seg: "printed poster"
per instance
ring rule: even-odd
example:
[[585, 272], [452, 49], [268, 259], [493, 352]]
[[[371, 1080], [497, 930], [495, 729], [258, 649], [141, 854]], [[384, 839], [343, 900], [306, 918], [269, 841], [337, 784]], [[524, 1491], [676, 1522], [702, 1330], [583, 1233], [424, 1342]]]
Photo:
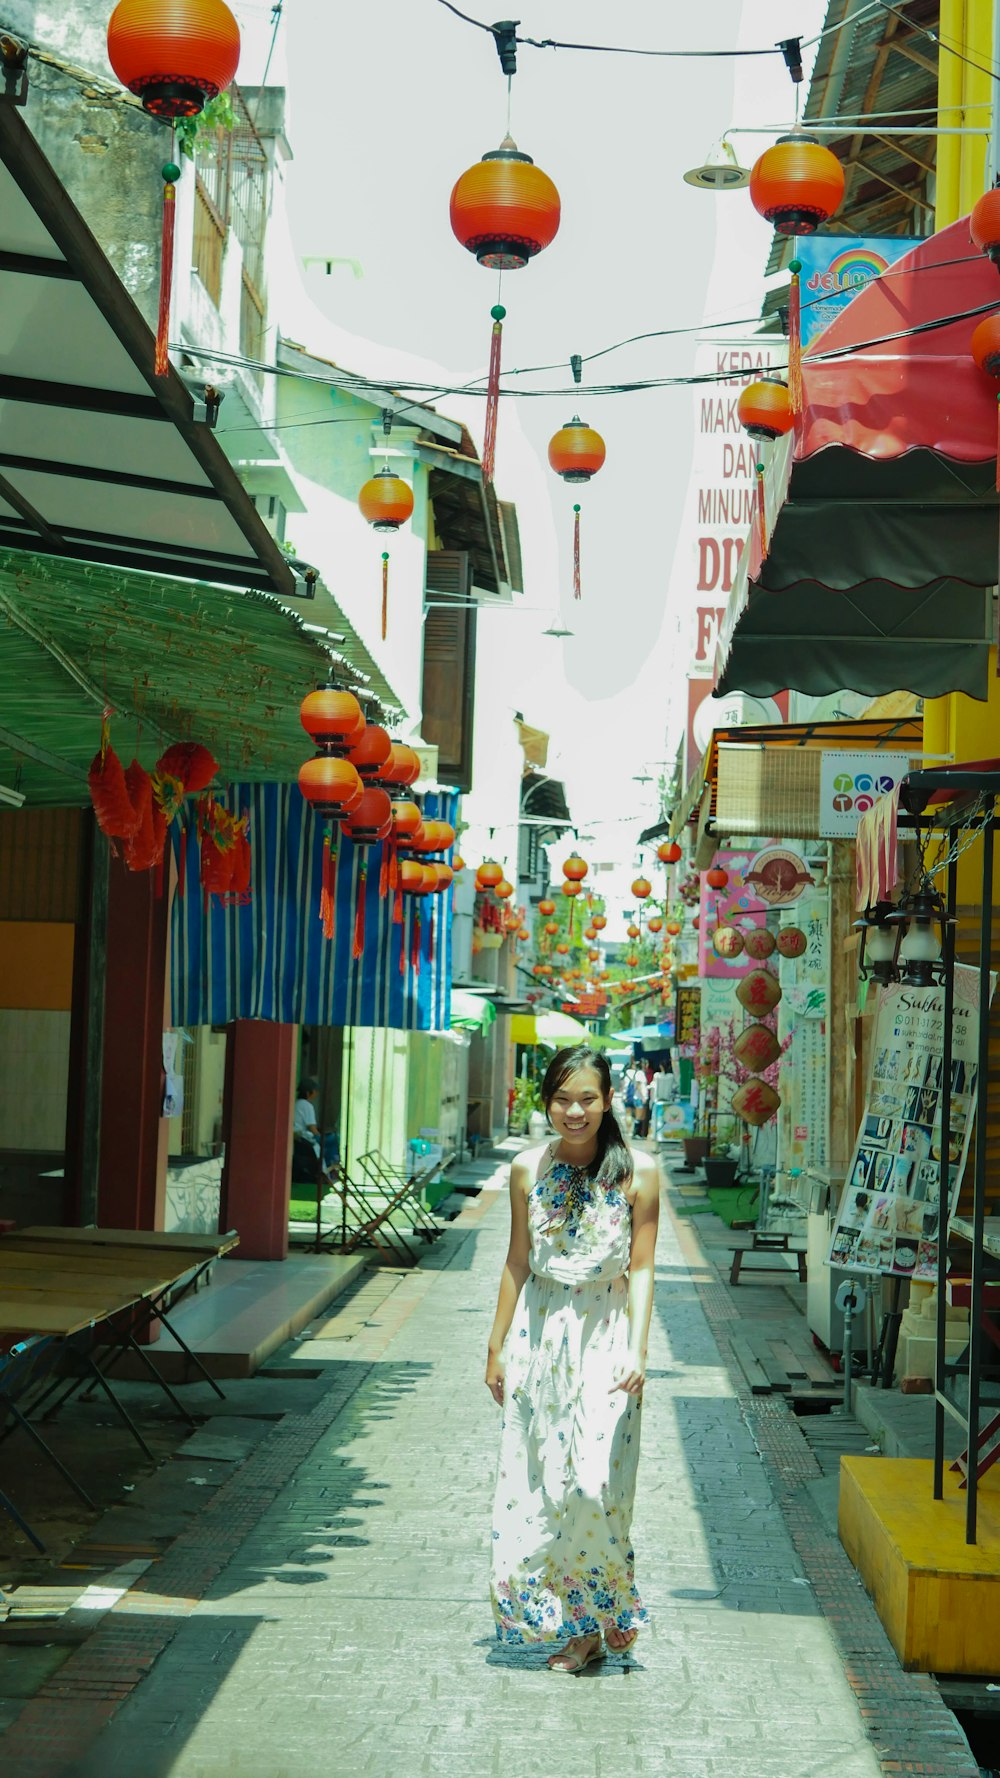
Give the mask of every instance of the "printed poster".
[[803, 349], [808, 347], [862, 289], [921, 242], [923, 237], [912, 238], [820, 236], [796, 237], [795, 252], [802, 266], [800, 280], [801, 302], [801, 333]]
[[950, 1095], [949, 1217], [954, 1211], [971, 1139], [976, 1105], [979, 998], [979, 973], [973, 968], [956, 964], [951, 1080], [943, 1082], [944, 987], [893, 983], [881, 990], [872, 1045], [872, 1066], [868, 1094], [833, 1233], [827, 1264], [853, 1271], [928, 1279], [936, 1277], [939, 1229], [939, 1186], [942, 1132], [941, 1111], [944, 1092]]

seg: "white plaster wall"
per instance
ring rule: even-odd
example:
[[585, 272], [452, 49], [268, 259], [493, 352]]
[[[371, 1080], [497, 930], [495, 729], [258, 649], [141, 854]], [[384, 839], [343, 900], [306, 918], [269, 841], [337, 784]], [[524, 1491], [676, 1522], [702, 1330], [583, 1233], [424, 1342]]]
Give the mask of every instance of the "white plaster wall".
[[71, 1016], [69, 1011], [40, 1011], [0, 1008], [0, 1054], [5, 1060], [0, 1079], [0, 1149], [29, 1150], [62, 1150], [65, 1144]]

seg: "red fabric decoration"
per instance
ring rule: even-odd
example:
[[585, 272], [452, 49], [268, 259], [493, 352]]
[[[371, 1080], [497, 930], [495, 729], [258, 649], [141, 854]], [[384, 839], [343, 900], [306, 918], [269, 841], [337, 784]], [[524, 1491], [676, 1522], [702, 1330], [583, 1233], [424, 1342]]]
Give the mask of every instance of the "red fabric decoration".
[[158, 316], [154, 357], [154, 375], [166, 376], [170, 370], [168, 353], [176, 210], [176, 187], [172, 179], [165, 179], [161, 231], [161, 259]]
[[352, 956], [356, 960], [363, 955], [365, 936], [365, 910], [367, 875], [367, 862], [363, 860], [359, 870], [352, 951]]
[[238, 841], [248, 828], [247, 816], [238, 817], [209, 795], [200, 800], [198, 815], [198, 830], [201, 852], [200, 873], [206, 908], [210, 895], [225, 897], [231, 894], [239, 861]]
[[410, 963], [414, 973], [420, 975], [421, 918], [419, 905], [415, 905], [414, 909], [411, 933], [411, 944]]
[[802, 357], [801, 338], [800, 262], [794, 259], [790, 266], [791, 274], [789, 296], [789, 345], [788, 390], [790, 406], [793, 415], [799, 415], [803, 407]]
[[102, 748], [91, 763], [88, 774], [88, 784], [92, 803], [99, 827], [108, 837], [125, 839], [135, 832], [138, 822], [138, 814], [132, 803], [123, 767], [113, 748], [102, 741]]
[[166, 825], [161, 811], [156, 811], [159, 816], [159, 835], [154, 820], [152, 781], [149, 774], [137, 759], [133, 760], [124, 775], [130, 799], [137, 816], [137, 825], [133, 833], [125, 839], [124, 861], [131, 871], [151, 870], [162, 854]]
[[334, 937], [335, 926], [336, 875], [337, 858], [335, 841], [329, 830], [324, 838], [322, 868], [322, 884], [320, 902], [320, 919], [322, 923], [324, 938], [331, 942]]
[[[399, 903], [399, 921], [402, 925], [402, 930], [400, 934], [399, 971], [400, 975], [405, 975], [407, 963], [407, 949], [405, 925], [402, 909], [402, 895], [400, 891], [397, 898]], [[396, 918], [394, 911], [394, 919]]]
[[580, 532], [580, 505], [574, 504], [574, 511], [573, 577], [573, 591], [574, 599], [579, 600], [581, 596]]
[[756, 468], [756, 511], [761, 562], [766, 561], [768, 550], [768, 544], [763, 463], [757, 463]]

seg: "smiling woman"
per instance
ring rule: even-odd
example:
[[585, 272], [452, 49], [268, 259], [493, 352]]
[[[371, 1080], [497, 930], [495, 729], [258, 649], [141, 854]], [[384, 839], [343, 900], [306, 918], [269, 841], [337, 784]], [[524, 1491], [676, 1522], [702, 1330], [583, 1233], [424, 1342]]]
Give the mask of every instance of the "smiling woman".
[[635, 1585], [631, 1531], [659, 1199], [657, 1167], [647, 1156], [630, 1152], [611, 1109], [611, 1074], [603, 1056], [583, 1044], [556, 1053], [542, 1083], [542, 1098], [557, 1140], [521, 1155], [511, 1170], [511, 1237], [489, 1349], [486, 1382], [503, 1413], [493, 1535], [492, 1596], [498, 1641], [511, 1645], [569, 1639], [547, 1662], [553, 1672], [578, 1673], [605, 1651], [629, 1649], [647, 1615]]

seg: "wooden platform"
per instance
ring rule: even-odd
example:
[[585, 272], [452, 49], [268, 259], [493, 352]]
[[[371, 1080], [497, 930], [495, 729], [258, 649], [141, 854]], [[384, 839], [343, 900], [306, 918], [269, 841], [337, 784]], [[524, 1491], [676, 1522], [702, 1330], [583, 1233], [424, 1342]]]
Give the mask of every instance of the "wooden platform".
[[765, 1319], [744, 1321], [728, 1336], [733, 1350], [753, 1394], [779, 1393], [796, 1395], [814, 1391], [840, 1395], [842, 1386], [828, 1363], [814, 1345], [801, 1317], [792, 1313], [769, 1324]]
[[[181, 1302], [171, 1320], [210, 1373], [220, 1379], [252, 1376], [278, 1347], [310, 1322], [365, 1269], [366, 1260], [358, 1255], [303, 1255], [269, 1263], [225, 1258], [215, 1267], [211, 1284]], [[172, 1383], [187, 1381], [184, 1354], [165, 1327], [150, 1351], [159, 1371]], [[145, 1372], [124, 1363], [116, 1367], [116, 1375], [143, 1379]]]
[[971, 1547], [965, 1543], [965, 1497], [954, 1474], [945, 1471], [945, 1499], [936, 1503], [932, 1497], [932, 1465], [930, 1461], [847, 1456], [842, 1459], [839, 1516], [840, 1538], [872, 1597], [899, 1660], [906, 1669], [939, 1673], [995, 1676], [1000, 1670], [1000, 1475], [994, 1470], [980, 1485], [978, 1497], [979, 1542]]

